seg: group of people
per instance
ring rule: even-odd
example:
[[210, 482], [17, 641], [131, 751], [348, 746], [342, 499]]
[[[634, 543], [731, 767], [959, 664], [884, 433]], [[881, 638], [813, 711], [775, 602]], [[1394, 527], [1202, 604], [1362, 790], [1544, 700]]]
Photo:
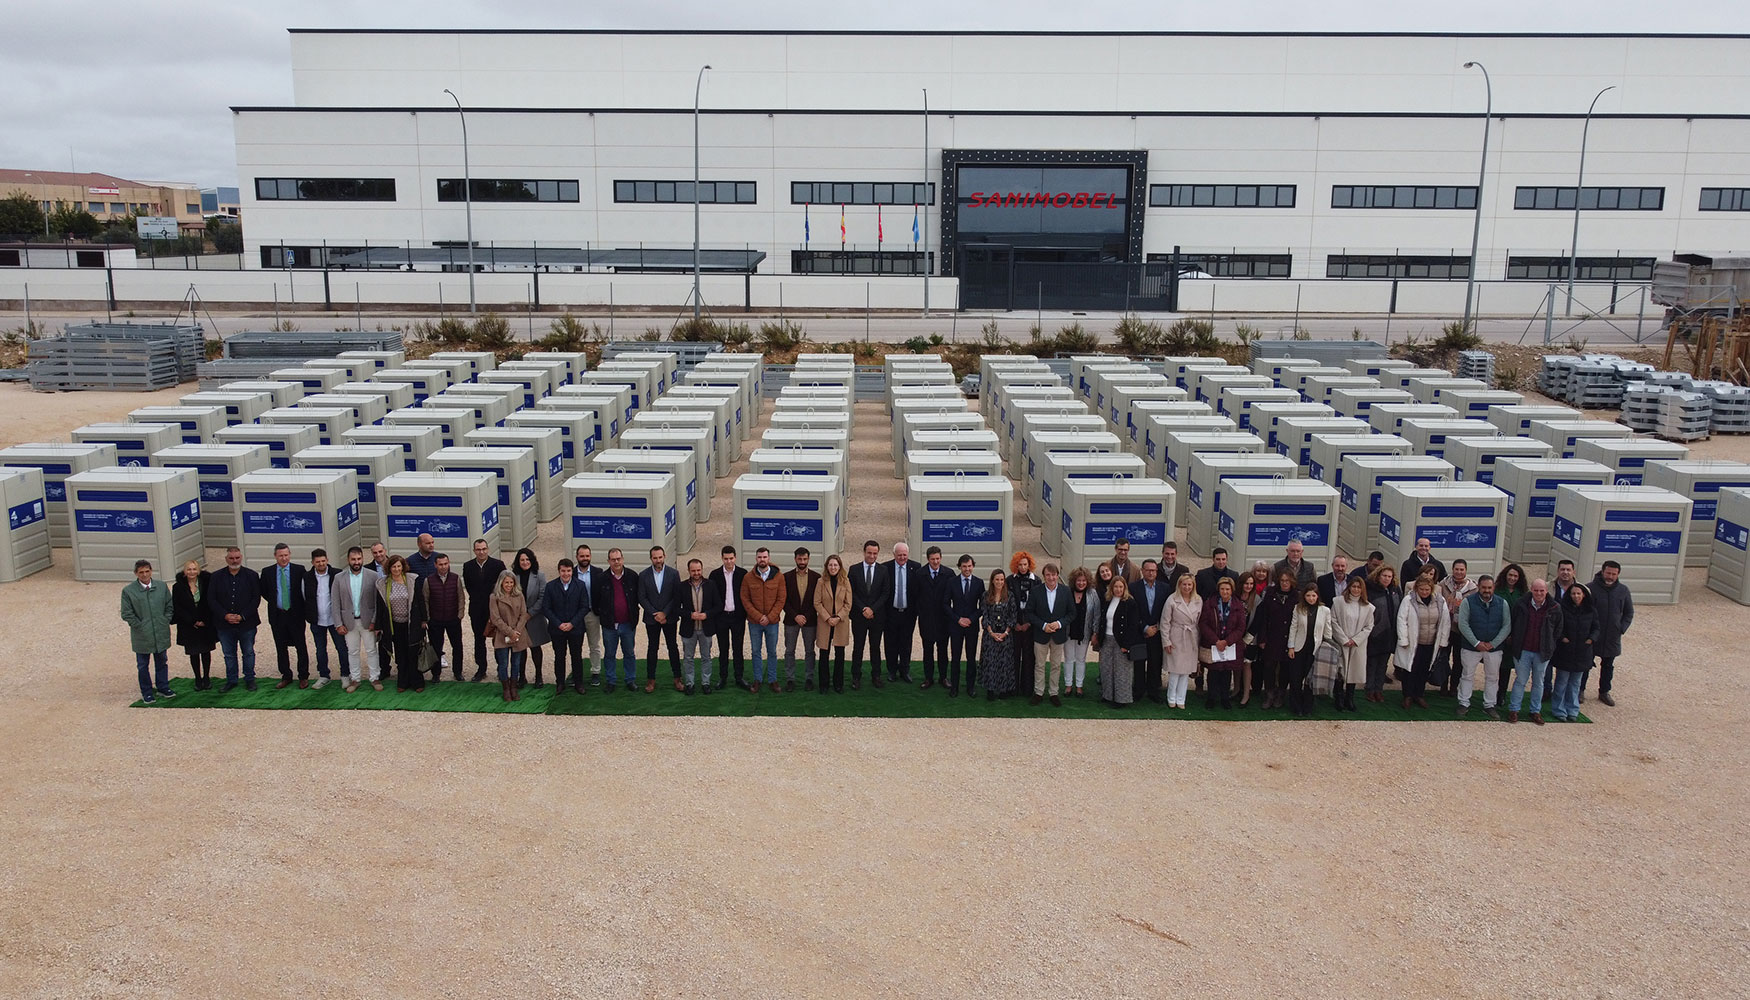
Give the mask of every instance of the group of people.
[[598, 567], [587, 544], [559, 561], [550, 580], [532, 549], [520, 549], [508, 567], [479, 539], [459, 569], [425, 534], [407, 556], [353, 546], [339, 569], [320, 548], [303, 565], [280, 543], [269, 566], [252, 571], [234, 546], [216, 573], [189, 561], [166, 587], [142, 559], [121, 598], [145, 702], [171, 697], [167, 654], [173, 638], [188, 656], [197, 691], [210, 689], [213, 648], [223, 652], [224, 689], [256, 689], [255, 646], [264, 608], [281, 678], [275, 687], [324, 687], [338, 675], [349, 694], [365, 684], [381, 692], [388, 674], [402, 693], [464, 676], [463, 620], [470, 626], [476, 683], [495, 671], [506, 702], [545, 685], [547, 649], [558, 691], [638, 689], [637, 627], [645, 631], [644, 693], [655, 692], [658, 656], [665, 642], [673, 687], [688, 696], [734, 686], [755, 693], [860, 690], [866, 664], [872, 686], [912, 682], [913, 640], [921, 640], [921, 687], [997, 699], [1030, 692], [1032, 705], [1085, 695], [1090, 661], [1097, 657], [1100, 698], [1116, 708], [1144, 698], [1182, 710], [1194, 685], [1210, 709], [1258, 704], [1306, 717], [1324, 692], [1338, 710], [1355, 711], [1356, 690], [1381, 703], [1389, 673], [1400, 682], [1403, 708], [1425, 708], [1430, 686], [1456, 696], [1464, 716], [1481, 680], [1484, 712], [1496, 719], [1501, 692], [1510, 692], [1507, 721], [1517, 721], [1528, 693], [1530, 720], [1540, 725], [1546, 688], [1553, 718], [1573, 721], [1596, 660], [1600, 701], [1614, 706], [1610, 684], [1634, 606], [1617, 564], [1606, 560], [1588, 588], [1564, 560], [1554, 581], [1531, 579], [1516, 564], [1472, 579], [1462, 558], [1442, 564], [1425, 538], [1400, 568], [1376, 552], [1352, 571], [1340, 554], [1322, 575], [1293, 541], [1281, 561], [1237, 572], [1218, 547], [1209, 566], [1192, 572], [1169, 540], [1159, 558], [1133, 562], [1125, 539], [1094, 569], [1038, 565], [1025, 550], [985, 577], [968, 554], [948, 568], [934, 545], [920, 564], [900, 542], [884, 560], [879, 542], [867, 540], [855, 565], [831, 554], [817, 572], [805, 547], [792, 552], [793, 568], [781, 572], [763, 546], [745, 568], [729, 545], [709, 574], [695, 557], [679, 572], [660, 545], [648, 551], [648, 568], [633, 572], [615, 547]]

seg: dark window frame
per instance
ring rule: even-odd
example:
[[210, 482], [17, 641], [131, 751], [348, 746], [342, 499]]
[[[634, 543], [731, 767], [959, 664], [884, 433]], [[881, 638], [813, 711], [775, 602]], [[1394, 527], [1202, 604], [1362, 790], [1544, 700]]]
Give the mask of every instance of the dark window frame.
[[[1664, 211], [1667, 190], [1661, 186], [1588, 186], [1581, 189], [1580, 206], [1581, 211]], [[1575, 210], [1574, 186], [1519, 186], [1515, 187], [1514, 210], [1571, 212]], [[1634, 205], [1623, 205], [1624, 195], [1634, 192]], [[1655, 204], [1647, 204], [1650, 196]]]
[[1473, 185], [1333, 185], [1331, 189], [1331, 207], [1337, 209], [1386, 209], [1428, 211], [1445, 211], [1450, 210], [1473, 211], [1477, 208], [1477, 187]]
[[1396, 254], [1328, 254], [1325, 277], [1339, 280], [1362, 279], [1447, 280], [1465, 280], [1469, 275], [1471, 263], [1469, 256], [1414, 255]]
[[[829, 204], [903, 206], [934, 206], [936, 197], [936, 184], [932, 182], [885, 181], [879, 182], [810, 181], [791, 181], [790, 204], [795, 205], [824, 205]], [[917, 200], [921, 192], [924, 200]], [[904, 189], [904, 198], [899, 190]]]
[[[1182, 271], [1196, 269], [1217, 278], [1284, 279], [1292, 277], [1293, 254], [1289, 253], [1193, 252], [1182, 252], [1177, 255], [1178, 268]], [[1174, 258], [1172, 254], [1152, 253], [1145, 258], [1149, 264], [1172, 264]]]
[[[1577, 262], [1577, 281], [1623, 281], [1638, 282], [1651, 281], [1657, 259], [1653, 257], [1622, 257], [1580, 256]], [[1552, 281], [1566, 280], [1570, 258], [1566, 256], [1509, 255], [1505, 274], [1506, 280]]]
[[[617, 179], [613, 181], [614, 202], [621, 204], [693, 204], [692, 180], [629, 180]], [[757, 204], [757, 182], [749, 180], [717, 180], [701, 179], [698, 201], [702, 204]]]
[[[918, 275], [926, 272], [918, 270], [919, 263], [932, 270], [937, 256], [933, 250], [929, 252], [904, 250], [894, 251], [796, 249], [791, 252], [791, 273], [803, 275], [887, 274], [904, 275]], [[904, 262], [905, 267], [893, 266]]]
[[397, 200], [395, 178], [310, 178], [256, 177], [254, 181], [257, 201], [297, 200], [302, 201], [342, 201], [393, 202]]
[[437, 178], [436, 183], [437, 200], [442, 203], [576, 203], [580, 201], [580, 182], [574, 179], [556, 178], [509, 179], [471, 177], [468, 188], [471, 198], [463, 198], [463, 178]]
[[1148, 208], [1218, 208], [1291, 209], [1296, 206], [1298, 192], [1295, 184], [1150, 184], [1148, 192]]
[[[1705, 187], [1700, 189], [1697, 211], [1718, 212], [1741, 212], [1750, 211], [1750, 188], [1740, 187]], [[1709, 204], [1711, 194], [1713, 205]]]

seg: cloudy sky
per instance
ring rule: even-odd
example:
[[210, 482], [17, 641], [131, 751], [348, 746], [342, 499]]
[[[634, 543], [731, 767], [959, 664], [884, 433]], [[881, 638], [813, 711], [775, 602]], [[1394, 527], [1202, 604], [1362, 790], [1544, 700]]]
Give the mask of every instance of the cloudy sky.
[[1736, 32], [1747, 30], [1743, 0], [1469, 0], [1460, 4], [1427, 5], [1399, 0], [1225, 0], [1221, 4], [1126, 0], [887, 0], [875, 6], [819, 0], [740, 0], [648, 0], [634, 4], [524, 0], [313, 0], [276, 4], [227, 0], [175, 0], [169, 3], [108, 0], [6, 0], [0, 16], [0, 65], [6, 66], [7, 94], [0, 102], [0, 167], [102, 171], [137, 180], [188, 180], [203, 186], [236, 183], [230, 106], [291, 103], [288, 27], [830, 29], [1373, 31]]

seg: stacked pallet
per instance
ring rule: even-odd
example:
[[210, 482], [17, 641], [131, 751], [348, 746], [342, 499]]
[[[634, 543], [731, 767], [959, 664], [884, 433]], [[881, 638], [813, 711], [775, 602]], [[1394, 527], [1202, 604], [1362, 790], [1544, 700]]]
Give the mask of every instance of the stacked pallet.
[[1673, 441], [1689, 441], [1705, 439], [1709, 436], [1712, 423], [1712, 398], [1704, 393], [1684, 390], [1667, 390], [1661, 395], [1658, 425], [1655, 429], [1656, 436]]
[[27, 368], [32, 388], [41, 391], [113, 390], [126, 391], [149, 391], [170, 387], [195, 377], [197, 365], [204, 355], [204, 335], [200, 326], [96, 323], [68, 327], [63, 337], [33, 341]]
[[1458, 377], [1477, 379], [1490, 386], [1495, 386], [1495, 357], [1493, 353], [1483, 350], [1467, 350], [1459, 352], [1457, 369], [1455, 373]]
[[1637, 432], [1650, 433], [1658, 427], [1662, 396], [1673, 390], [1641, 381], [1629, 383], [1625, 388], [1621, 414], [1619, 421]]
[[224, 358], [236, 360], [270, 360], [281, 362], [274, 367], [284, 367], [284, 363], [333, 357], [345, 351], [362, 350], [404, 351], [403, 338], [397, 331], [242, 331], [224, 339]]
[[1712, 401], [1712, 432], [1720, 434], [1741, 434], [1750, 433], [1750, 387], [1737, 385], [1723, 381], [1711, 380], [1696, 384], [1696, 390], [1709, 396]]

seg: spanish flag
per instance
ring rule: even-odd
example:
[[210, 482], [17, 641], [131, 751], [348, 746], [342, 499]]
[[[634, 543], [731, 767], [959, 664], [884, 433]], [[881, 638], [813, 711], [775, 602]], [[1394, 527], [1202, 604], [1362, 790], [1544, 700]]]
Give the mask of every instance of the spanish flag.
[[882, 219], [882, 208], [878, 204], [877, 208], [878, 216], [878, 225], [877, 229], [878, 243], [878, 248], [884, 240], [884, 229]]
[[846, 238], [847, 232], [846, 227], [845, 206], [841, 203], [841, 248], [846, 242]]

